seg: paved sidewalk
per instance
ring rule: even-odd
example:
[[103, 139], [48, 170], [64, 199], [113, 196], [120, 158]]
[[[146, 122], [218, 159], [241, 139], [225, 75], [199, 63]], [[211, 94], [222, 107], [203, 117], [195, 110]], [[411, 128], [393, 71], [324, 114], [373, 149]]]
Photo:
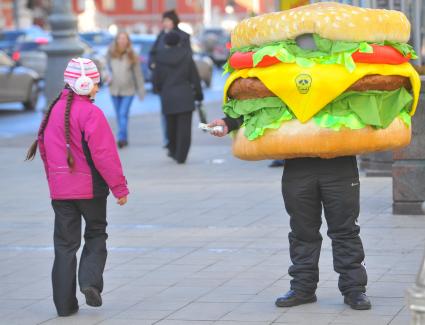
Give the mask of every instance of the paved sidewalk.
[[[409, 323], [409, 313], [405, 306], [405, 290], [412, 285], [424, 250], [425, 232], [425, 218], [420, 216], [395, 216], [391, 214], [391, 178], [361, 178], [361, 233], [366, 252], [366, 265], [369, 277], [368, 293], [371, 297], [373, 309], [369, 311], [353, 311], [343, 304], [337, 285], [337, 274], [333, 271], [330, 242], [326, 235], [326, 224], [321, 228], [324, 239], [320, 264], [320, 278], [317, 303], [287, 309], [275, 308], [274, 299], [288, 289], [288, 215], [284, 212], [280, 189], [281, 169], [267, 169], [268, 162], [242, 162], [231, 157], [230, 139], [216, 139], [194, 128], [194, 139], [187, 165], [177, 165], [167, 157], [161, 145], [159, 116], [155, 115], [136, 116], [131, 120], [130, 147], [121, 152], [131, 191], [128, 206], [118, 207], [111, 196], [109, 203], [109, 255], [105, 272], [104, 305], [100, 308], [87, 307], [79, 293], [80, 313], [68, 318], [57, 318], [52, 300], [50, 273], [53, 257], [52, 237], [53, 217], [40, 159], [28, 164], [22, 161], [31, 136], [0, 140], [1, 211], [0, 216], [0, 324], [126, 324], [191, 325], [342, 324], [404, 325]], [[209, 117], [220, 116], [218, 107], [209, 107]]]

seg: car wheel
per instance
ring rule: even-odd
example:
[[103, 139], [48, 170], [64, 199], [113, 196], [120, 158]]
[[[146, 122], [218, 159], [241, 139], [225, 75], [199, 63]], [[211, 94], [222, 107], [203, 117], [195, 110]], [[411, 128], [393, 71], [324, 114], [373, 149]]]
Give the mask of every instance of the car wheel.
[[26, 101], [23, 103], [25, 110], [35, 110], [37, 104], [39, 93], [39, 89], [38, 85], [36, 81], [33, 81], [32, 85], [31, 83], [30, 91], [28, 95], [27, 101]]

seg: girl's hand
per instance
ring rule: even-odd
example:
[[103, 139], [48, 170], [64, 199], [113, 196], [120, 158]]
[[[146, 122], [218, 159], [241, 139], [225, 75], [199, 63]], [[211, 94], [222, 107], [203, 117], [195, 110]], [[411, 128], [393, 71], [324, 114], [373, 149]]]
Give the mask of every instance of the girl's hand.
[[125, 197], [120, 198], [117, 200], [117, 204], [121, 206], [125, 205], [127, 202], [127, 196], [123, 196]]
[[212, 131], [211, 134], [218, 137], [222, 137], [228, 134], [228, 128], [224, 120], [220, 119], [217, 119], [208, 124], [209, 127], [219, 126], [223, 126], [223, 131]]

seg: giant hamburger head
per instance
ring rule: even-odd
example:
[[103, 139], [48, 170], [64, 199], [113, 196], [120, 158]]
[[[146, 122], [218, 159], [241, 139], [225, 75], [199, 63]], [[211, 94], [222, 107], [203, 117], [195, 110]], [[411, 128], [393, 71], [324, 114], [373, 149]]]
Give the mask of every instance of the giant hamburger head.
[[411, 136], [411, 118], [417, 106], [420, 84], [419, 76], [408, 61], [416, 56], [410, 45], [406, 44], [410, 35], [410, 24], [403, 13], [397, 11], [367, 9], [329, 2], [309, 5], [281, 12], [267, 14], [247, 19], [239, 23], [231, 34], [232, 49], [226, 68], [230, 73], [224, 89], [224, 113], [233, 118], [243, 117], [244, 123], [234, 136], [233, 152], [239, 158], [248, 160], [271, 159], [282, 159], [298, 157], [321, 157], [326, 158], [399, 148], [409, 144]]

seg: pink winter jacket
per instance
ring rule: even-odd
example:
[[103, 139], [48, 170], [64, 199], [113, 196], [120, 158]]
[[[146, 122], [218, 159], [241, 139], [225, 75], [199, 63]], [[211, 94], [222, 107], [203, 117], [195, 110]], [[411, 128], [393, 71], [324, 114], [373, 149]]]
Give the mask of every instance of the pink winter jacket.
[[109, 195], [109, 188], [117, 199], [123, 197], [129, 193], [112, 132], [108, 123], [103, 113], [98, 107], [91, 103], [88, 97], [75, 94], [73, 100], [70, 112], [70, 128], [71, 142], [70, 149], [75, 161], [74, 168], [70, 169], [67, 164], [67, 155], [64, 122], [64, 117], [67, 95], [70, 90], [65, 89], [52, 110], [43, 135], [39, 136], [38, 140], [41, 157], [44, 163], [47, 178], [52, 199], [62, 200], [75, 199], [89, 199]]

